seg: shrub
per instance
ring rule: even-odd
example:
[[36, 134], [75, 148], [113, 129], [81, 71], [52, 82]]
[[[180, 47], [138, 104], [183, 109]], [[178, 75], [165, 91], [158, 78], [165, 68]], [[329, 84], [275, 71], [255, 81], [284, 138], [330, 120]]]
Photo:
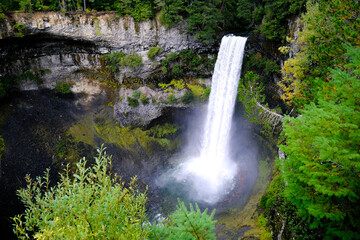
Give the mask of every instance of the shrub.
[[137, 90], [133, 91], [132, 95], [134, 98], [139, 99], [141, 95], [141, 91], [140, 90]]
[[181, 101], [186, 104], [187, 104], [191, 103], [194, 99], [194, 94], [192, 92], [188, 91], [181, 97]]
[[158, 47], [150, 47], [148, 52], [147, 53], [147, 57], [148, 55], [149, 59], [154, 59], [155, 56], [162, 52], [162, 50], [160, 46], [156, 46]]
[[128, 105], [132, 107], [136, 107], [139, 106], [139, 102], [138, 99], [133, 98], [129, 97], [127, 97], [128, 103]]
[[141, 103], [145, 105], [149, 103], [149, 98], [145, 96], [141, 96], [140, 99], [140, 101], [143, 102]]
[[70, 85], [66, 82], [57, 82], [55, 86], [55, 90], [64, 94], [68, 94], [71, 93]]
[[95, 159], [95, 164], [91, 167], [86, 167], [87, 161], [83, 159], [75, 165], [78, 167], [72, 175], [68, 167], [65, 173], [61, 175], [60, 180], [54, 187], [49, 188], [49, 170], [46, 171], [45, 176], [36, 178], [36, 180], [32, 180], [29, 176], [25, 177], [29, 187], [17, 191], [22, 201], [28, 209], [24, 213], [13, 218], [15, 227], [14, 231], [19, 239], [24, 239], [32, 232], [35, 239], [98, 239], [105, 235], [110, 239], [145, 239], [151, 229], [142, 226], [146, 216], [145, 211], [146, 193], [140, 193], [135, 187], [136, 178], [133, 178], [128, 187], [126, 188], [108, 173], [111, 162], [111, 158], [106, 155], [104, 148], [98, 149], [98, 155]]
[[127, 55], [126, 54], [122, 60], [121, 65], [124, 66], [131, 68], [136, 68], [134, 67], [141, 66], [142, 64], [142, 57], [134, 52], [130, 53], [132, 54]]
[[175, 94], [170, 94], [168, 98], [168, 101], [167, 102], [171, 104], [173, 104], [177, 103], [177, 100], [175, 96], [173, 95]]
[[33, 179], [26, 175], [27, 187], [17, 191], [19, 197], [27, 208], [23, 214], [14, 217], [14, 232], [19, 239], [30, 239], [29, 234], [35, 239], [186, 239], [215, 239], [215, 223], [214, 219], [215, 209], [209, 216], [206, 209], [202, 213], [196, 203], [195, 210], [191, 204], [189, 210], [178, 198], [178, 206], [176, 211], [160, 224], [147, 224], [146, 219], [146, 193], [139, 192], [136, 188], [136, 177], [126, 186], [110, 173], [111, 158], [107, 155], [103, 146], [98, 151], [98, 155], [95, 159], [95, 163], [87, 168], [87, 162], [84, 158], [77, 163], [73, 174], [67, 166], [65, 173], [60, 175], [60, 181], [53, 187], [49, 187], [50, 179], [49, 169], [44, 176]]
[[209, 97], [211, 92], [211, 88], [209, 87], [207, 87], [204, 91], [204, 97], [208, 98]]
[[204, 95], [204, 91], [203, 87], [199, 86], [201, 85], [195, 84], [189, 84], [188, 82], [187, 86], [192, 92], [196, 97], [202, 97]]

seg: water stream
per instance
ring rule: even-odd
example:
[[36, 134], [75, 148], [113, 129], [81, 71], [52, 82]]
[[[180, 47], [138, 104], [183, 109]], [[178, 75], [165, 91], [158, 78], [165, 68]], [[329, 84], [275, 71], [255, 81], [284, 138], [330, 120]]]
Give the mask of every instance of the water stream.
[[231, 191], [234, 185], [233, 179], [237, 172], [238, 167], [235, 162], [231, 159], [229, 147], [230, 146], [231, 126], [237, 92], [238, 84], [240, 76], [245, 45], [247, 38], [230, 35], [223, 37], [217, 59], [212, 80], [211, 92], [207, 112], [206, 121], [202, 135], [200, 147], [199, 156], [195, 156], [181, 164], [178, 169], [171, 174], [178, 182], [188, 183], [191, 198], [197, 201], [202, 201], [211, 204], [215, 203], [222, 199], [225, 195]]

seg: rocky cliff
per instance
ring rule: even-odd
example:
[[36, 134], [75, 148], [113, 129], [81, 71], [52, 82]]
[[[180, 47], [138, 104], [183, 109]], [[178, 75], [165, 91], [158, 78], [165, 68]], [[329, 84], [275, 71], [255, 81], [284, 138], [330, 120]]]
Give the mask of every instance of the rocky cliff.
[[[66, 81], [74, 83], [73, 92], [85, 91], [89, 94], [97, 94], [101, 92], [98, 86], [94, 88], [93, 77], [104, 70], [104, 61], [101, 56], [108, 53], [121, 52], [127, 54], [134, 53], [142, 57], [142, 65], [133, 68], [121, 67], [116, 74], [117, 80], [122, 84], [124, 79], [135, 79], [142, 84], [148, 79], [156, 77], [161, 71], [160, 61], [170, 52], [179, 52], [186, 49], [191, 49], [198, 53], [211, 52], [212, 48], [203, 44], [187, 32], [187, 24], [184, 22], [172, 28], [167, 29], [159, 23], [158, 18], [146, 21], [136, 22], [130, 17], [120, 17], [114, 13], [83, 13], [63, 14], [59, 12], [36, 12], [31, 14], [27, 13], [15, 13], [7, 14], [5, 18], [0, 24], [0, 77], [8, 75], [17, 76], [21, 83], [19, 87], [23, 90], [30, 90], [42, 88], [54, 88], [57, 82]], [[151, 99], [156, 99], [157, 104], [141, 104], [137, 107], [130, 107], [126, 98], [132, 94], [133, 89], [124, 89], [120, 91], [118, 97], [114, 101], [114, 117], [123, 125], [146, 125], [153, 119], [159, 117], [163, 109], [170, 105], [161, 103], [172, 93], [166, 93], [145, 87], [141, 92]], [[161, 46], [162, 52], [153, 59], [149, 59], [147, 55], [149, 47]], [[31, 76], [42, 78], [42, 83], [31, 80]], [[185, 104], [172, 104], [182, 108]], [[186, 91], [182, 91], [177, 97], [181, 97]]]
[[160, 46], [163, 51], [158, 60], [170, 52], [178, 52], [185, 49], [192, 49], [198, 52], [209, 51], [209, 47], [204, 45], [187, 32], [186, 23], [180, 24], [175, 27], [167, 29], [159, 23], [158, 19], [140, 22], [136, 22], [130, 17], [119, 17], [114, 13], [92, 13], [64, 14], [57, 12], [37, 12], [32, 14], [24, 13], [10, 13], [0, 24], [0, 59], [2, 63], [0, 69], [0, 75], [26, 72], [30, 69], [48, 69], [52, 72], [44, 76], [45, 82], [42, 86], [52, 87], [57, 80], [67, 78], [81, 69], [94, 69], [101, 66], [100, 55], [105, 53], [120, 52], [128, 53], [135, 52], [142, 57], [143, 65], [136, 69], [128, 70], [124, 68], [121, 76], [143, 78], [148, 78], [155, 70], [153, 62], [149, 60], [146, 54], [149, 48], [153, 46]]

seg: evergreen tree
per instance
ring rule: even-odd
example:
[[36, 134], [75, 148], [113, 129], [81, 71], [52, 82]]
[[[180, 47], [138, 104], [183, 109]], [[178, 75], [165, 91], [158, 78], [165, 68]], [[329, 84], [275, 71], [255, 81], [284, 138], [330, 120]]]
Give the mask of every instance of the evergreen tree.
[[360, 238], [360, 221], [359, 217], [360, 213], [360, 148], [360, 110], [359, 106], [360, 98], [360, 48], [352, 48], [347, 46], [347, 57], [351, 57], [351, 62], [340, 69], [331, 70], [331, 83], [322, 86], [322, 90], [317, 93], [318, 102], [307, 104], [298, 118], [286, 117], [283, 123], [283, 132], [287, 143], [280, 146], [281, 150], [286, 154], [287, 158], [281, 162], [281, 169], [284, 173], [287, 186], [285, 190], [285, 194], [289, 201], [297, 207], [299, 215], [312, 221], [311, 227], [322, 227], [326, 229], [325, 235], [330, 238], [336, 237], [346, 239]]

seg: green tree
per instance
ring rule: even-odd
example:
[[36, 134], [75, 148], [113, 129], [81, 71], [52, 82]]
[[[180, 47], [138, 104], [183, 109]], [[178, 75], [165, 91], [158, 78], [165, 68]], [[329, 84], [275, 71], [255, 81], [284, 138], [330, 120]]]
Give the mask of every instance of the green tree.
[[289, 201], [297, 207], [299, 215], [310, 220], [312, 228], [321, 227], [325, 229], [325, 235], [329, 238], [337, 238], [348, 239], [359, 238], [360, 221], [358, 217], [360, 213], [359, 203], [360, 199], [360, 152], [359, 148], [360, 144], [360, 110], [359, 106], [360, 98], [360, 48], [352, 48], [347, 46], [347, 57], [351, 57], [351, 62], [340, 69], [331, 70], [331, 81], [318, 92], [317, 97], [318, 101], [306, 105], [298, 118], [286, 117], [283, 122], [283, 131], [286, 142], [279, 147], [287, 156], [285, 160], [281, 161], [281, 169], [284, 173], [285, 180], [288, 185], [285, 189], [285, 195]]
[[185, 239], [181, 237], [186, 235], [188, 239], [213, 239], [213, 233], [215, 221], [212, 220], [214, 213], [207, 215], [207, 209], [202, 213], [196, 204], [196, 211], [191, 206], [189, 211], [180, 200], [178, 210], [162, 223], [152, 225], [146, 221], [146, 192], [142, 193], [136, 189], [136, 177], [125, 187], [116, 176], [112, 176], [109, 169], [111, 165], [111, 157], [107, 156], [102, 146], [99, 150], [94, 165], [87, 167], [87, 162], [84, 158], [78, 163], [75, 172], [71, 173], [68, 166], [64, 174], [60, 174], [60, 181], [51, 188], [48, 169], [43, 177], [38, 177], [34, 180], [27, 176], [27, 187], [18, 191], [18, 195], [26, 208], [24, 213], [13, 218], [14, 222], [14, 231], [19, 239], [150, 239], [162, 239], [170, 237], [172, 239]]
[[201, 39], [204, 43], [209, 44], [214, 43], [217, 38], [217, 32], [221, 29], [221, 25], [222, 25], [224, 21], [224, 17], [221, 13], [219, 9], [214, 5], [212, 1], [198, 0], [196, 1], [192, 1], [190, 5], [187, 6], [187, 11], [189, 15], [188, 22], [188, 31], [191, 33], [195, 33], [195, 37]]
[[165, 228], [163, 224], [158, 225], [154, 225], [152, 233], [150, 239], [163, 239], [176, 240], [180, 239], [199, 240], [209, 240], [216, 239], [215, 233], [213, 232], [215, 228], [215, 222], [213, 219], [215, 213], [214, 209], [211, 214], [207, 216], [207, 209], [202, 213], [200, 209], [196, 203], [195, 210], [190, 203], [190, 210], [188, 210], [184, 203], [178, 199], [178, 206], [176, 211], [172, 214], [170, 216], [166, 223]]

